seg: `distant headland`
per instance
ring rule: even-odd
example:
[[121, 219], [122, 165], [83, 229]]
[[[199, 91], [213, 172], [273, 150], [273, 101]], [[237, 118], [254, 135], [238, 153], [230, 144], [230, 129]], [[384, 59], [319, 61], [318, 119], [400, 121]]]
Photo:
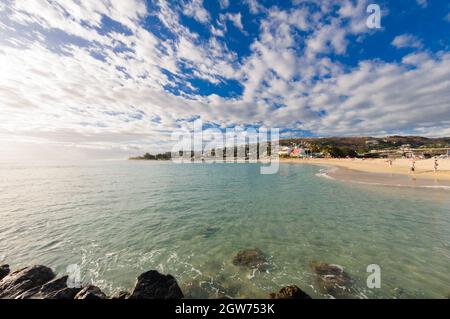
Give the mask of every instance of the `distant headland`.
[[144, 155], [136, 157], [130, 157], [129, 160], [170, 160], [171, 158], [171, 153], [169, 152], [165, 153], [163, 153], [154, 155], [149, 153], [145, 153]]

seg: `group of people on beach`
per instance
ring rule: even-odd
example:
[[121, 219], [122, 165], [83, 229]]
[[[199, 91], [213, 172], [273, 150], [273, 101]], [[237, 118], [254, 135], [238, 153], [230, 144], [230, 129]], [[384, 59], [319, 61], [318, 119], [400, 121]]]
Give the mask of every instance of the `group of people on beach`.
[[[415, 172], [415, 165], [416, 161], [415, 158], [412, 158], [410, 162], [410, 172], [411, 174]], [[437, 173], [439, 164], [438, 161], [437, 157], [434, 157], [434, 163], [433, 167], [434, 169], [434, 173]]]
[[[412, 174], [415, 172], [416, 168], [416, 160], [415, 158], [411, 158], [409, 168], [410, 173]], [[434, 163], [433, 167], [434, 169], [434, 173], [437, 173], [439, 165], [437, 157], [434, 157]], [[391, 167], [393, 166], [393, 159], [389, 158], [387, 161], [387, 162], [390, 168]]]

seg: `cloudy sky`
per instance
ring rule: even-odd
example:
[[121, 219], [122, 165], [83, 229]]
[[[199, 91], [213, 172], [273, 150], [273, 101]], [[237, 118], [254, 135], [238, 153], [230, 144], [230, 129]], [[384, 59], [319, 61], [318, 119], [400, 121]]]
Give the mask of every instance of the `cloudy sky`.
[[[171, 150], [171, 132], [177, 128], [190, 127], [194, 119], [201, 118], [206, 127], [280, 127], [283, 137], [298, 136], [418, 134], [429, 136], [450, 136], [450, 6], [447, 1], [421, 0], [388, 1], [342, 0], [338, 1], [302, 0], [187, 0], [181, 1], [103, 0], [0, 0], [0, 158], [55, 156], [78, 156], [123, 157], [148, 151]], [[367, 5], [377, 3], [382, 9], [381, 29], [367, 28]]]

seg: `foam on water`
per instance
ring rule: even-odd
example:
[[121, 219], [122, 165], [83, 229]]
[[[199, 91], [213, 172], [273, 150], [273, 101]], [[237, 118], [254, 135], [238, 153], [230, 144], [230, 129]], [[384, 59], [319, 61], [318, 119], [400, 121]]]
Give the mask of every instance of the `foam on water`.
[[327, 168], [321, 168], [319, 171], [319, 173], [314, 174], [318, 177], [334, 180], [335, 178], [331, 176], [330, 177], [330, 173], [332, 173], [336, 171], [338, 169], [334, 167], [329, 167]]
[[[362, 181], [351, 177], [345, 176], [342, 180], [354, 183], [360, 184], [377, 186], [394, 187], [417, 188], [429, 189], [444, 190], [450, 190], [450, 186], [446, 185], [427, 185], [423, 184], [415, 185], [410, 184], [410, 181], [403, 183], [387, 183], [370, 181], [366, 180]], [[324, 178], [332, 180], [340, 180], [340, 178], [336, 178], [333, 174], [337, 172], [340, 169], [336, 167], [331, 167], [329, 168], [321, 168], [316, 175], [318, 177]], [[351, 173], [354, 174], [356, 173]], [[373, 174], [376, 175], [378, 174]]]

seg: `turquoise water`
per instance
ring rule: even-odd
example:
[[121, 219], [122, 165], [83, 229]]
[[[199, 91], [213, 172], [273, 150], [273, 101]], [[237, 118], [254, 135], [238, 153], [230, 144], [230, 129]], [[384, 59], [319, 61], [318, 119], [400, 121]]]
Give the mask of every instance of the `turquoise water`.
[[[84, 282], [92, 282], [108, 292], [131, 288], [137, 275], [151, 268], [175, 276], [186, 295], [197, 298], [227, 296], [236, 298], [263, 297], [287, 284], [295, 284], [316, 298], [330, 298], [317, 290], [315, 277], [308, 264], [313, 260], [342, 265], [355, 281], [348, 298], [442, 298], [450, 295], [450, 191], [439, 190], [363, 185], [327, 179], [320, 176], [321, 167], [283, 164], [277, 175], [261, 175], [257, 164], [192, 164], [176, 165], [169, 162], [130, 162], [93, 162], [81, 164], [23, 165], [0, 164], [0, 263], [8, 263], [14, 268], [34, 263], [49, 265], [62, 275], [70, 263], [80, 265]], [[238, 250], [246, 248], [258, 248], [271, 257], [268, 271], [262, 273], [236, 267], [230, 262]], [[369, 289], [366, 285], [366, 266], [377, 263], [381, 268], [381, 289]]]

